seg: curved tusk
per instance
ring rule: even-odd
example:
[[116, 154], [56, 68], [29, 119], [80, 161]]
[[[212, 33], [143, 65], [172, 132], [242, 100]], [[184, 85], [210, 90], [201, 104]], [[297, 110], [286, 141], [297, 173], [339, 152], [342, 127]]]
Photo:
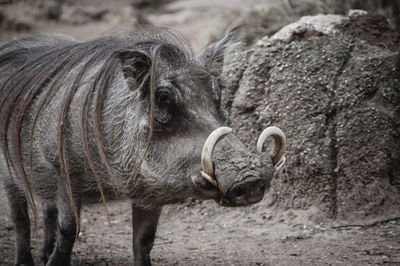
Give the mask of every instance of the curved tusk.
[[215, 178], [214, 178], [206, 173], [202, 171], [201, 172], [202, 177], [204, 177], [204, 178], [215, 186], [218, 187], [218, 185]]
[[272, 136], [274, 139], [274, 145], [273, 149], [270, 153], [270, 155], [273, 161], [273, 163], [277, 169], [276, 170], [280, 169], [285, 162], [286, 158], [283, 155], [285, 151], [286, 141], [286, 137], [282, 130], [277, 127], [273, 126], [267, 128], [263, 131], [258, 139], [257, 144], [257, 152], [260, 153], [262, 152], [263, 145], [267, 137]]
[[201, 172], [202, 176], [208, 180], [208, 181], [216, 186], [217, 186], [217, 182], [215, 178], [213, 176], [213, 170], [212, 155], [214, 148], [219, 141], [232, 131], [232, 128], [228, 127], [220, 127], [216, 129], [208, 136], [208, 137], [205, 142], [203, 148], [201, 158], [202, 171]]

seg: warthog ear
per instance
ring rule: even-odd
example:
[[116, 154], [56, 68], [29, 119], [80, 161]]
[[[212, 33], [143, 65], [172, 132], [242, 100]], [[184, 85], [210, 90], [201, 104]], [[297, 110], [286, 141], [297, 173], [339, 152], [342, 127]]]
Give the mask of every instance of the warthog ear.
[[140, 51], [125, 51], [120, 54], [119, 57], [121, 61], [123, 73], [129, 88], [132, 90], [145, 90], [149, 83], [149, 72], [151, 64], [151, 60], [149, 55], [144, 52]]
[[198, 60], [200, 64], [210, 70], [214, 75], [218, 76], [222, 73], [222, 69], [225, 55], [228, 51], [233, 45], [238, 43], [237, 39], [237, 35], [239, 27], [237, 27], [229, 31], [214, 38], [208, 46], [202, 50], [198, 57]]

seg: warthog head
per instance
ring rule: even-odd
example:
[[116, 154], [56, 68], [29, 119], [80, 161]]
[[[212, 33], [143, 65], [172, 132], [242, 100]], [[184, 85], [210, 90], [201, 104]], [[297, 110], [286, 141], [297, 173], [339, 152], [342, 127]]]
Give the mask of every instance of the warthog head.
[[[151, 53], [125, 53], [122, 62], [125, 79], [136, 86], [133, 90], [137, 90], [138, 83], [143, 96], [139, 97], [146, 107], [152, 106], [150, 93], [154, 94], [154, 110], [148, 109], [137, 111], [133, 127], [137, 131], [145, 131], [144, 137], [151, 131], [151, 140], [148, 144], [145, 157], [140, 165], [139, 176], [133, 179], [147, 181], [146, 195], [152, 195], [152, 199], [146, 201], [142, 193], [143, 204], [156, 203], [174, 202], [187, 197], [195, 197], [205, 199], [214, 199], [224, 206], [240, 206], [255, 203], [261, 200], [277, 166], [282, 162], [286, 139], [282, 131], [275, 127], [268, 128], [260, 137], [258, 144], [258, 154], [251, 154], [228, 127], [223, 127], [226, 117], [221, 102], [221, 91], [225, 86], [221, 76], [223, 56], [232, 36], [231, 32], [204, 49], [196, 59], [191, 59], [180, 45], [163, 44]], [[270, 156], [262, 152], [263, 143], [268, 136], [274, 137], [275, 145]], [[138, 198], [135, 191], [130, 198]], [[159, 196], [153, 198], [155, 190]], [[148, 113], [153, 114], [149, 121]], [[154, 189], [148, 184], [155, 184]]]

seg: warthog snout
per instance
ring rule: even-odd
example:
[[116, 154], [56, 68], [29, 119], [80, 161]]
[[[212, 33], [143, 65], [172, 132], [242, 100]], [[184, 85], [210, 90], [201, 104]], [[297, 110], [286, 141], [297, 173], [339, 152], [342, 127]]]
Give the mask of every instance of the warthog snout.
[[[285, 162], [284, 151], [285, 150], [286, 138], [283, 132], [278, 127], [269, 127], [263, 131], [258, 140], [257, 145], [258, 154], [250, 154], [244, 147], [235, 137], [223, 142], [217, 152], [213, 151], [219, 141], [231, 133], [232, 129], [228, 127], [219, 127], [210, 134], [204, 144], [201, 161], [202, 167], [201, 176], [209, 182], [197, 182], [203, 189], [216, 190], [219, 194], [215, 197], [221, 205], [228, 206], [243, 206], [259, 202], [263, 197], [265, 191], [268, 186], [273, 175]], [[274, 146], [269, 156], [262, 152], [263, 145], [266, 139], [270, 136], [274, 138]]]

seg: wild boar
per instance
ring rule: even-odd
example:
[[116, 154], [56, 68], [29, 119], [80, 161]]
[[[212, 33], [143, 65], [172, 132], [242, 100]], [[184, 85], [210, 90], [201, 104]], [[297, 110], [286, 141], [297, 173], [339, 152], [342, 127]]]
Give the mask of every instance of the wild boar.
[[[224, 87], [221, 75], [224, 54], [234, 35], [232, 30], [207, 46], [196, 58], [182, 36], [164, 29], [152, 29], [146, 31], [83, 42], [64, 36], [42, 36], [30, 37], [6, 44], [0, 48], [0, 86], [1, 160], [1, 179], [8, 197], [10, 209], [16, 232], [16, 245], [15, 264], [20, 265], [34, 265], [30, 247], [30, 219], [28, 213], [29, 205], [36, 220], [35, 194], [42, 204], [45, 239], [41, 255], [42, 263], [46, 265], [70, 265], [73, 246], [79, 231], [80, 207], [86, 202], [101, 199], [107, 212], [106, 201], [120, 197], [128, 198], [132, 203], [134, 265], [151, 265], [150, 255], [162, 206], [181, 201], [189, 197], [215, 200], [224, 206], [240, 206], [252, 204], [261, 200], [276, 168], [284, 162], [285, 136], [279, 128], [271, 127], [264, 132], [258, 143], [259, 154], [251, 154], [229, 128], [223, 126], [226, 118], [221, 106], [221, 91]], [[261, 152], [264, 140], [269, 136], [275, 137], [275, 148], [269, 156]]]

